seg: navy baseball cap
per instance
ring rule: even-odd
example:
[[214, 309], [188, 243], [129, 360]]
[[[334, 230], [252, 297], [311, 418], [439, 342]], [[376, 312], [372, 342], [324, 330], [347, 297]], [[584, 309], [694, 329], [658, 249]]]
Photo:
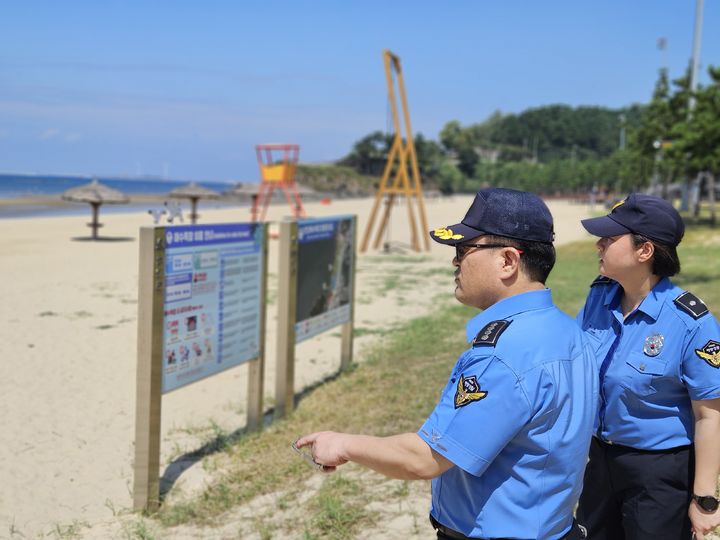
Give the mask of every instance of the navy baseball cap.
[[580, 221], [585, 229], [594, 236], [603, 237], [611, 237], [631, 233], [641, 235], [665, 245], [674, 247], [678, 245], [683, 237], [685, 229], [684, 223], [680, 215], [671, 203], [659, 197], [640, 193], [630, 193], [626, 199], [615, 204], [610, 213], [605, 216], [587, 219]]
[[479, 191], [462, 221], [458, 224], [440, 228], [430, 231], [431, 239], [443, 244], [454, 245], [469, 241], [476, 237], [487, 234], [543, 243], [552, 243], [554, 239], [553, 218], [545, 203], [536, 195], [528, 192], [502, 188], [487, 188]]

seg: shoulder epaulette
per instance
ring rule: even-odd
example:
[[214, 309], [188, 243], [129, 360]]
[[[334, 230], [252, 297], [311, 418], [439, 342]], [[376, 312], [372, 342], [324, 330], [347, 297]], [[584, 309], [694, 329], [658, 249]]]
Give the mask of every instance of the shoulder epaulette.
[[502, 320], [497, 320], [489, 323], [479, 331], [472, 343], [472, 347], [481, 346], [495, 346], [500, 336], [508, 327], [512, 321]]
[[684, 292], [677, 297], [674, 301], [676, 305], [695, 319], [697, 319], [708, 313], [709, 310], [704, 302], [690, 292]]
[[596, 277], [596, 279], [591, 283], [591, 287], [593, 287], [599, 285], [608, 285], [614, 283], [614, 280], [605, 276], [601, 275], [600, 275]]

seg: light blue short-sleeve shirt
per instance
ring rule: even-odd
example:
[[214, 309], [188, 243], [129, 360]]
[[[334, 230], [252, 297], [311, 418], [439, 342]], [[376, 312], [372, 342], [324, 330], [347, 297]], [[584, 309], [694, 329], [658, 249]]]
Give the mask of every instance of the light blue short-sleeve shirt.
[[456, 465], [432, 481], [432, 515], [439, 522], [470, 537], [558, 539], [571, 528], [573, 508], [581, 491], [583, 474], [598, 401], [598, 377], [592, 352], [575, 321], [557, 309], [552, 302], [550, 291], [546, 289], [520, 294], [500, 301], [472, 319], [465, 328], [472, 347], [460, 356], [437, 405], [418, 433], [434, 450]]
[[596, 436], [605, 441], [644, 450], [663, 450], [691, 444], [694, 438], [694, 418], [691, 401], [720, 398], [720, 326], [700, 299], [676, 286], [667, 278], [661, 279], [644, 299], [635, 311], [623, 317], [620, 305], [621, 289], [618, 283], [607, 278], [598, 278], [591, 287], [586, 303], [577, 318], [594, 348], [599, 372], [601, 401], [595, 428]]

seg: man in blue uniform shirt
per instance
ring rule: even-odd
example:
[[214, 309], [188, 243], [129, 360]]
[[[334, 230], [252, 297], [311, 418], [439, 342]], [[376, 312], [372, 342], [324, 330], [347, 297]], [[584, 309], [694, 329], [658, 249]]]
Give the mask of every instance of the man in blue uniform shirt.
[[311, 446], [313, 459], [328, 472], [351, 460], [397, 479], [432, 479], [432, 503], [430, 519], [440, 540], [449, 538], [580, 539], [583, 533], [573, 521], [573, 508], [578, 499], [598, 400], [596, 367], [589, 345], [575, 322], [556, 308], [544, 283], [555, 262], [553, 223], [548, 207], [534, 194], [491, 187], [478, 192], [464, 219], [459, 224], [433, 230], [432, 239], [455, 248], [455, 297], [462, 303], [484, 310], [468, 322], [466, 332], [470, 348], [460, 356], [434, 410], [418, 432], [383, 438], [330, 432], [313, 433], [297, 440], [297, 447]]

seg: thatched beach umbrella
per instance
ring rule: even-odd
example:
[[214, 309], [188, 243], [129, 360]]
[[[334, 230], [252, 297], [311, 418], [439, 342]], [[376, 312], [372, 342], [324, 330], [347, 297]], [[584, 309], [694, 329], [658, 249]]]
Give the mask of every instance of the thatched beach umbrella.
[[92, 229], [92, 239], [98, 239], [98, 229], [103, 225], [98, 222], [99, 209], [102, 204], [124, 204], [129, 202], [128, 197], [123, 193], [98, 182], [95, 178], [90, 183], [69, 189], [62, 194], [62, 199], [66, 201], [87, 203], [91, 205], [92, 209], [92, 222], [88, 224]]
[[224, 192], [224, 195], [231, 197], [249, 198], [257, 194], [258, 190], [258, 183], [249, 183], [237, 182]]
[[228, 189], [223, 192], [223, 195], [229, 198], [238, 199], [242, 201], [253, 200], [258, 196], [259, 186], [258, 182], [250, 183], [237, 182]]
[[190, 221], [194, 225], [199, 216], [196, 211], [198, 201], [201, 199], [216, 199], [220, 197], [220, 193], [210, 189], [201, 186], [194, 182], [188, 184], [172, 190], [169, 194], [171, 198], [179, 198], [190, 199], [191, 205]]

